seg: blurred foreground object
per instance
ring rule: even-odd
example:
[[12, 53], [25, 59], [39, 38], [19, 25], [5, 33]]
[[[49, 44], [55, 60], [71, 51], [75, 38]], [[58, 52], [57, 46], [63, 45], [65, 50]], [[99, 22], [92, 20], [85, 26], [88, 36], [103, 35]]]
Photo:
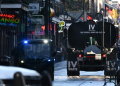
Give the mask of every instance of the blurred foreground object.
[[[0, 78], [2, 82], [1, 84], [3, 84], [9, 86], [27, 86], [25, 85], [34, 86], [32, 85], [37, 86], [52, 86], [52, 81], [48, 72], [47, 71], [43, 71], [42, 74], [40, 74], [37, 72], [33, 70], [22, 68], [18, 67], [14, 67], [0, 66], [0, 71], [1, 69], [0, 74], [1, 74]], [[7, 72], [9, 69], [9, 73]]]

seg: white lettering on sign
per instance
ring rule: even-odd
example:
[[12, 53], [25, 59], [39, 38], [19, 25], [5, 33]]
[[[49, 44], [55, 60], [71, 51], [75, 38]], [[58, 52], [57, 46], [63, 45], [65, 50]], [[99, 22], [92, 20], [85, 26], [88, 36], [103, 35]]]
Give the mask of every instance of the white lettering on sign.
[[[95, 30], [95, 24], [93, 25], [91, 24], [89, 25], [89, 30], [88, 31], [80, 31], [80, 34], [102, 34], [103, 33], [102, 31], [97, 31]], [[104, 33], [105, 33], [105, 32]]]
[[[107, 63], [108, 67], [107, 70], [116, 70], [116, 66], [115, 68], [116, 65], [116, 62], [112, 62], [108, 61]], [[110, 67], [111, 65], [111, 69]]]
[[68, 70], [76, 70], [77, 72], [77, 68], [75, 68], [77, 64], [77, 61], [75, 61], [75, 63], [72, 61], [68, 61]]
[[89, 31], [94, 31], [95, 25], [91, 25], [90, 23], [89, 27]]
[[77, 68], [68, 68], [68, 70], [73, 71], [77, 71]]

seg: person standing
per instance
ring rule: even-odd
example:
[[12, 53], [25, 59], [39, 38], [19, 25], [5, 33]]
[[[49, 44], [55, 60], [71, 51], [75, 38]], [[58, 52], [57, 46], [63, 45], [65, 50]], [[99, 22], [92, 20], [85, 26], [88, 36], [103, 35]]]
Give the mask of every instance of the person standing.
[[61, 44], [60, 45], [60, 51], [62, 56], [61, 57], [61, 61], [65, 60], [64, 59], [64, 56], [66, 51], [65, 47]]

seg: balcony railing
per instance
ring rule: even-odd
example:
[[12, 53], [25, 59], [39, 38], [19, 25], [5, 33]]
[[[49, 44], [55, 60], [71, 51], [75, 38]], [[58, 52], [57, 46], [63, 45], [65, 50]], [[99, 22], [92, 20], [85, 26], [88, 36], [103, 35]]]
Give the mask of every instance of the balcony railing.
[[20, 3], [29, 4], [29, 0], [21, 0], [23, 1], [19, 0], [2, 0], [1, 4], [2, 3], [13, 3], [11, 4], [16, 3]]

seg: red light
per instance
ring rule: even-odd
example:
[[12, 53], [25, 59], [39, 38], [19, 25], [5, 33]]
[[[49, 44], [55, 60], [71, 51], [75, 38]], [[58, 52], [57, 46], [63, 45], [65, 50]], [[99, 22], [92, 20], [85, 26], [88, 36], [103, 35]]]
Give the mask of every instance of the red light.
[[106, 54], [103, 54], [103, 57], [106, 57]]
[[82, 57], [81, 53], [79, 56], [80, 57]]
[[[50, 23], [47, 28], [49, 29], [47, 30], [52, 30], [52, 25]], [[45, 25], [40, 27], [42, 28], [43, 32], [45, 29]]]
[[112, 10], [110, 9], [109, 8], [108, 12], [111, 16], [112, 14]]
[[[92, 20], [92, 16], [91, 18], [88, 14], [87, 16], [87, 20]], [[83, 20], [83, 16], [81, 19]]]
[[15, 17], [15, 15], [7, 14], [0, 14], [0, 17], [4, 17], [13, 18]]
[[119, 37], [120, 39], [120, 36]]
[[106, 7], [106, 10], [108, 10], [108, 7]]
[[35, 32], [33, 30], [32, 35], [35, 35]]
[[45, 25], [43, 26], [41, 26], [41, 27], [44, 32], [45, 28]]

